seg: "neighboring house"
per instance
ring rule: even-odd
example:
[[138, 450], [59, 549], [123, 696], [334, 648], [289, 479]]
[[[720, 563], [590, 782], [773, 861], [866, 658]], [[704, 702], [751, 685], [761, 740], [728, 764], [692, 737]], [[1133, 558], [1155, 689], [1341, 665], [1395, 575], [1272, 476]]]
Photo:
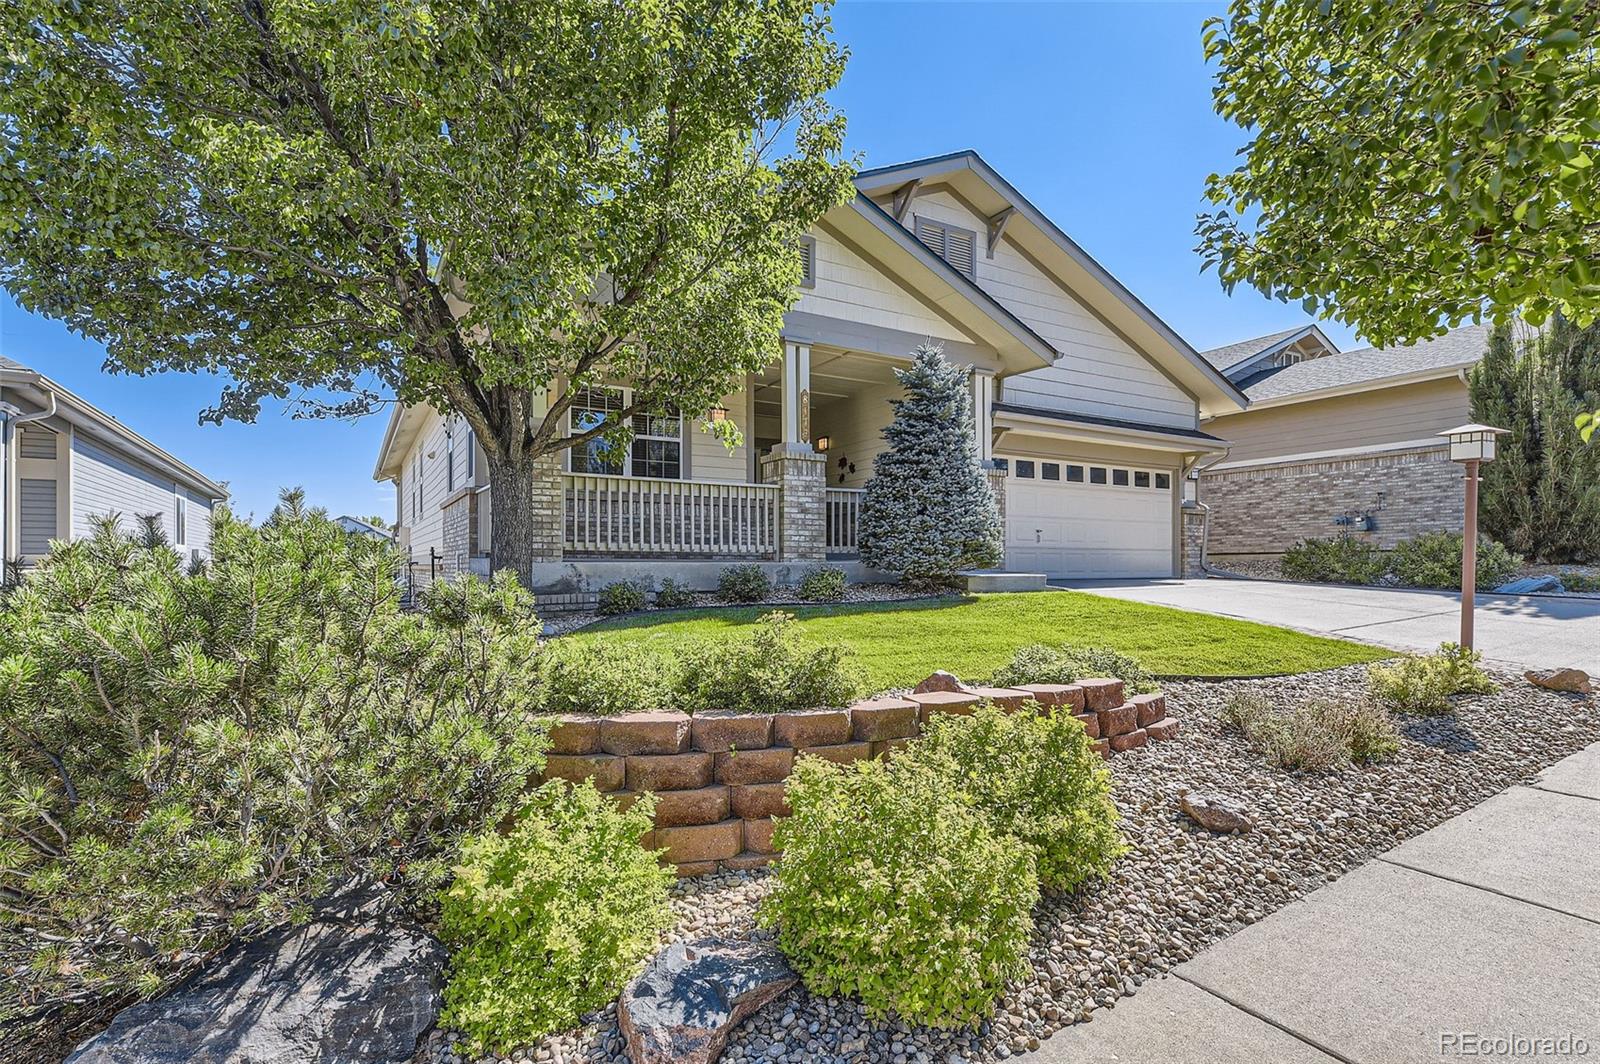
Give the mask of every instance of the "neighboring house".
[[35, 563], [48, 552], [50, 541], [82, 538], [93, 534], [95, 518], [118, 513], [122, 529], [137, 532], [140, 516], [153, 516], [183, 558], [209, 557], [212, 510], [227, 497], [226, 489], [48, 378], [8, 358], [0, 357], [0, 538], [8, 571]]
[[365, 520], [347, 515], [342, 515], [334, 519], [344, 531], [352, 534], [388, 540], [393, 539], [393, 535], [391, 531], [373, 524]]
[[1299, 540], [1350, 531], [1386, 549], [1420, 532], [1461, 529], [1464, 515], [1460, 468], [1448, 460], [1446, 442], [1436, 434], [1471, 421], [1466, 376], [1486, 350], [1490, 326], [1475, 324], [1411, 346], [1340, 351], [1313, 325], [1205, 352], [1205, 356], [1241, 388], [1251, 401], [1248, 410], [1216, 416], [1205, 427], [1231, 442], [1226, 457], [1201, 466], [1199, 498], [1210, 510], [1208, 555], [1222, 565], [1231, 557], [1276, 555]]
[[[548, 593], [587, 593], [614, 579], [672, 574], [709, 587], [722, 564], [738, 558], [797, 568], [834, 558], [858, 575], [854, 518], [899, 387], [893, 373], [923, 341], [941, 342], [949, 359], [972, 368], [978, 452], [990, 466], [1006, 518], [1006, 567], [1061, 576], [1170, 576], [1199, 564], [1182, 550], [1202, 512], [1181, 506], [1181, 483], [1198, 461], [1223, 454], [1226, 443], [1200, 427], [1201, 419], [1241, 411], [1246, 402], [1235, 386], [975, 154], [965, 152], [860, 173], [855, 198], [825, 215], [801, 244], [805, 275], [783, 328], [783, 351], [714, 409], [640, 417], [630, 454], [609, 463], [598, 448], [580, 448], [548, 464], [549, 506], [533, 586]], [[373, 475], [397, 486], [397, 534], [420, 581], [491, 567], [486, 463], [469, 430], [458, 420], [425, 407], [399, 407], [390, 420]], [[567, 430], [626, 402], [626, 380], [585, 390], [574, 406]], [[697, 426], [708, 419], [735, 421], [744, 441], [732, 452]]]

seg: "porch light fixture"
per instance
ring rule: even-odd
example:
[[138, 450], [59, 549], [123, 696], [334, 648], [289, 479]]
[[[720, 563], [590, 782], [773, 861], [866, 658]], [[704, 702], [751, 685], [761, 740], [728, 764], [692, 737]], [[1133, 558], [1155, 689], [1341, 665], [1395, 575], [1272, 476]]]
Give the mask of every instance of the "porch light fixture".
[[709, 409], [708, 414], [708, 421], [715, 423], [719, 423], [725, 421], [728, 415], [728, 410], [724, 407], [716, 406]]
[[824, 435], [818, 437], [815, 442], [815, 450], [820, 453], [827, 453], [831, 444], [831, 440], [829, 436]]
[[1465, 520], [1461, 577], [1461, 609], [1460, 646], [1471, 650], [1473, 643], [1473, 618], [1476, 576], [1478, 486], [1480, 465], [1496, 457], [1497, 437], [1509, 431], [1474, 422], [1437, 434], [1448, 439], [1451, 461], [1464, 464]]

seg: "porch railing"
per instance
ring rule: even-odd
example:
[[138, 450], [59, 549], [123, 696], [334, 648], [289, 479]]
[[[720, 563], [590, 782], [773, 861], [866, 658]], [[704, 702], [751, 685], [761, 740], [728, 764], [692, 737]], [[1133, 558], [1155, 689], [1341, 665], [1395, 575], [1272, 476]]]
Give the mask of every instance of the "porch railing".
[[825, 491], [826, 537], [826, 549], [828, 553], [838, 555], [853, 555], [859, 553], [857, 529], [861, 502], [865, 492], [861, 489], [838, 489], [830, 488]]
[[777, 553], [780, 489], [774, 485], [695, 481], [563, 473], [564, 550], [576, 554], [596, 554], [772, 558]]

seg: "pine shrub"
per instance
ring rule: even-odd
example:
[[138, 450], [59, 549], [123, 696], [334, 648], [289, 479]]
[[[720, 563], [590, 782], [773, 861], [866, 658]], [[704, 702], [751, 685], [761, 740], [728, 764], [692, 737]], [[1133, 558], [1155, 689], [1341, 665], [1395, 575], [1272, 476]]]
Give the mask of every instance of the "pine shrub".
[[1035, 683], [1070, 684], [1090, 677], [1114, 677], [1122, 680], [1128, 693], [1150, 692], [1159, 689], [1155, 679], [1136, 659], [1107, 648], [1078, 646], [1067, 644], [1052, 646], [1036, 642], [1015, 650], [1012, 661], [997, 671], [991, 681], [995, 686], [1006, 687]]
[[586, 782], [573, 788], [555, 780], [535, 790], [510, 832], [486, 831], [466, 840], [454, 880], [440, 896], [440, 937], [452, 952], [440, 1022], [466, 1034], [475, 1052], [510, 1050], [554, 1031], [576, 1026], [583, 1014], [609, 1003], [656, 945], [658, 934], [673, 923], [667, 892], [674, 873], [639, 843], [652, 826], [654, 797], [646, 794], [625, 810]]
[[159, 992], [240, 933], [292, 919], [336, 885], [352, 880], [389, 885], [414, 901], [446, 878], [461, 836], [506, 817], [543, 761], [533, 691], [538, 629], [530, 596], [512, 578], [433, 585], [417, 613], [401, 613], [396, 578], [405, 561], [387, 541], [353, 536], [290, 492], [259, 528], [219, 512], [213, 523], [210, 564], [199, 574], [187, 574], [173, 549], [121, 535], [109, 519], [89, 538], [56, 545], [34, 574], [0, 601], [0, 861], [7, 872], [0, 957], [17, 998], [35, 1008], [102, 995]]
[[778, 821], [774, 840], [784, 853], [758, 915], [814, 996], [853, 995], [861, 1000], [869, 1016], [943, 1027], [975, 1024], [989, 1013], [1008, 982], [1025, 972], [1032, 909], [1039, 895], [1032, 851], [1022, 841], [999, 834], [936, 773], [913, 765], [869, 760], [841, 766], [813, 758], [800, 758], [786, 788], [793, 815]]
[[896, 763], [911, 762], [939, 775], [953, 792], [963, 794], [997, 834], [1018, 839], [1033, 850], [1040, 885], [1068, 891], [1091, 879], [1103, 878], [1125, 849], [1117, 831], [1118, 813], [1110, 795], [1110, 775], [1101, 757], [1093, 751], [1083, 726], [1069, 714], [1043, 715], [1033, 704], [1014, 714], [983, 705], [973, 716], [935, 716], [919, 740], [896, 755]]
[[905, 395], [891, 401], [893, 420], [883, 433], [887, 446], [874, 460], [873, 476], [867, 482], [859, 516], [858, 531], [862, 561], [873, 568], [898, 573], [913, 584], [950, 585], [959, 571], [996, 567], [1003, 559], [1003, 525], [986, 474], [979, 464], [968, 383], [970, 373], [947, 362], [938, 346], [923, 346], [916, 349], [911, 367], [895, 372]]
[[725, 567], [719, 575], [718, 594], [723, 601], [731, 603], [760, 603], [772, 594], [773, 584], [761, 566], [752, 564]]
[[860, 695], [864, 681], [850, 659], [851, 651], [842, 644], [821, 644], [807, 638], [792, 614], [774, 610], [745, 631], [688, 645], [680, 652], [676, 699], [679, 707], [691, 712], [712, 709], [767, 713], [846, 705]]
[[1387, 564], [1382, 553], [1370, 543], [1347, 534], [1325, 539], [1314, 538], [1302, 540], [1286, 549], [1280, 561], [1280, 571], [1287, 580], [1366, 585], [1375, 583], [1386, 574]]
[[[1464, 538], [1460, 533], [1436, 532], [1419, 535], [1398, 544], [1391, 556], [1392, 569], [1397, 579], [1405, 586], [1460, 590]], [[1522, 562], [1522, 558], [1509, 552], [1502, 544], [1480, 537], [1476, 561], [1476, 586], [1478, 590], [1490, 590], [1514, 578]]]

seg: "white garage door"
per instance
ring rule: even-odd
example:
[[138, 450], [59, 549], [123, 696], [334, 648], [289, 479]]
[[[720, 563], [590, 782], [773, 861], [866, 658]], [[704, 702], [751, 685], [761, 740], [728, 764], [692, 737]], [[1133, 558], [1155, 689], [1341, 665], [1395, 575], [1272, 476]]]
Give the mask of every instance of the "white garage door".
[[1009, 458], [1006, 491], [1006, 566], [1010, 570], [1044, 572], [1053, 577], [1165, 577], [1173, 575], [1173, 476], [1171, 472], [1075, 460], [1049, 461]]

